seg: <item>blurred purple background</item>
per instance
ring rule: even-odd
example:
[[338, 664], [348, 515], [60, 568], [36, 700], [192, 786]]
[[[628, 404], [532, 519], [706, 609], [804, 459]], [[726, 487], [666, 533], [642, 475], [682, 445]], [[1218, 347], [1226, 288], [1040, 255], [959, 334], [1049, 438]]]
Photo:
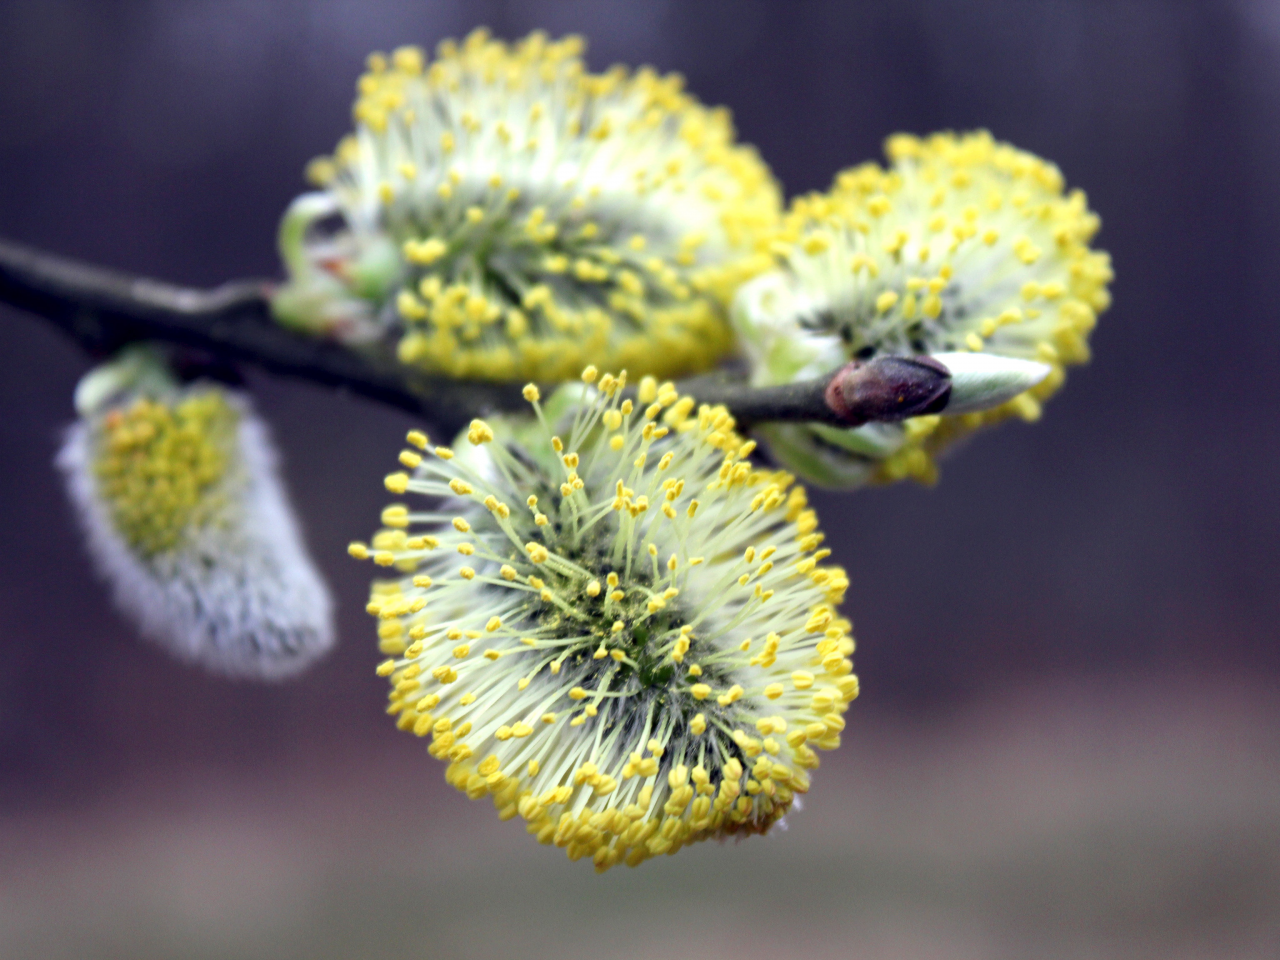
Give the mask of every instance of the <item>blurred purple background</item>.
[[944, 463], [941, 484], [815, 497], [836, 560], [847, 566], [863, 688], [840, 752], [824, 762], [809, 807], [780, 838], [701, 850], [599, 879], [449, 791], [420, 744], [388, 723], [364, 601], [368, 574], [342, 548], [375, 527], [386, 472], [411, 421], [400, 414], [302, 385], [248, 375], [284, 452], [289, 483], [339, 603], [340, 649], [299, 681], [275, 687], [221, 681], [181, 667], [135, 639], [93, 578], [50, 461], [86, 359], [41, 322], [0, 308], [0, 496], [0, 633], [0, 956], [342, 957], [539, 955], [650, 956], [679, 946], [712, 956], [819, 950], [854, 956], [1274, 957], [1280, 953], [1280, 588], [1280, 421], [1264, 363], [1280, 349], [1280, 3], [1026, 2], [949, 3], [334, 0], [330, 2], [7, 0], [0, 10], [0, 236], [113, 267], [195, 285], [278, 273], [273, 237], [280, 211], [303, 186], [301, 167], [348, 129], [352, 86], [368, 51], [458, 36], [483, 23], [507, 38], [535, 29], [586, 34], [594, 69], [619, 61], [680, 71], [699, 98], [731, 107], [742, 139], [756, 144], [790, 194], [826, 187], [839, 168], [876, 157], [887, 133], [980, 127], [1056, 162], [1104, 220], [1098, 244], [1114, 256], [1114, 304], [1092, 337], [1095, 354], [1033, 428], [1014, 424], [981, 436]]

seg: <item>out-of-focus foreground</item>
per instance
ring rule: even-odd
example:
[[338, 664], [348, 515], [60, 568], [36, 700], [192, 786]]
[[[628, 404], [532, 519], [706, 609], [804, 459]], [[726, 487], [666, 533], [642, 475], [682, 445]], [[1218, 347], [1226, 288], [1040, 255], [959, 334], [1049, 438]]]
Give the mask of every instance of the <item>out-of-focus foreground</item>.
[[1274, 956], [1280, 925], [1280, 698], [1259, 688], [1169, 684], [1156, 687], [1059, 685], [923, 724], [873, 720], [852, 725], [848, 746], [822, 765], [803, 811], [789, 815], [786, 831], [740, 844], [706, 844], [602, 877], [523, 837], [520, 820], [495, 826], [491, 812], [442, 787], [435, 769], [395, 753], [348, 755], [249, 776], [193, 766], [91, 801], [0, 818], [0, 953], [13, 960], [71, 957], [296, 958], [320, 960], [529, 956], [631, 960], [679, 953], [710, 958], [820, 955], [862, 958], [1248, 958]]

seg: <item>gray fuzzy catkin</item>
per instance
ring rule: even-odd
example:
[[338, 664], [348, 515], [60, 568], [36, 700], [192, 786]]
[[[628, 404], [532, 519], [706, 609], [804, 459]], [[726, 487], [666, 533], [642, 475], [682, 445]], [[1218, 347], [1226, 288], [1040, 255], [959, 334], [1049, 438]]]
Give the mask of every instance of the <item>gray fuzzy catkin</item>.
[[221, 487], [228, 505], [215, 522], [190, 530], [177, 546], [149, 557], [140, 556], [114, 527], [109, 507], [100, 497], [93, 470], [92, 425], [81, 420], [68, 429], [56, 462], [63, 474], [95, 567], [111, 589], [116, 606], [138, 625], [144, 635], [180, 659], [228, 676], [273, 680], [295, 675], [327, 652], [334, 643], [332, 603], [326, 586], [308, 553], [278, 472], [277, 458], [267, 430], [244, 397], [227, 396], [239, 413], [235, 451]]

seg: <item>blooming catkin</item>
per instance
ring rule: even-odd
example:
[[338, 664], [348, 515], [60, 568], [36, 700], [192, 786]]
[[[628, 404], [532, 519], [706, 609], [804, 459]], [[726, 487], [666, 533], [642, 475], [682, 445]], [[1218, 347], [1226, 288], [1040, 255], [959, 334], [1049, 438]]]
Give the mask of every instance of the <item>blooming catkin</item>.
[[[289, 323], [324, 327], [319, 313], [353, 327], [350, 304], [357, 301], [402, 332], [398, 354], [405, 364], [451, 376], [492, 380], [572, 378], [588, 362], [662, 376], [708, 368], [731, 347], [726, 307], [739, 283], [770, 264], [761, 244], [781, 216], [779, 190], [754, 150], [737, 144], [727, 110], [707, 108], [683, 90], [680, 76], [616, 67], [597, 75], [586, 70], [577, 36], [553, 42], [538, 32], [510, 46], [476, 30], [460, 44], [446, 40], [430, 61], [414, 46], [371, 57], [354, 108], [356, 127], [331, 157], [314, 161], [309, 172], [326, 193], [301, 197], [294, 224], [336, 213], [343, 224], [332, 237], [306, 240], [306, 230], [287, 230], [292, 282], [277, 299], [277, 313]], [[338, 288], [346, 292], [345, 307], [324, 304]]]
[[572, 860], [588, 856], [601, 871], [622, 861], [631, 865], [705, 838], [767, 831], [809, 786], [818, 751], [838, 746], [846, 706], [858, 693], [848, 623], [836, 611], [848, 583], [841, 568], [821, 565], [828, 554], [803, 491], [788, 474], [756, 468], [728, 413], [680, 398], [672, 385], [644, 379], [635, 402], [623, 398], [625, 375], [600, 377], [588, 367], [588, 387], [565, 387], [544, 406], [534, 386], [525, 387], [536, 417], [474, 423], [454, 448], [434, 447], [416, 430], [400, 460], [408, 470], [387, 476], [387, 488], [419, 499], [385, 509], [382, 529], [370, 544], [353, 543], [350, 551], [400, 574], [374, 584], [370, 604], [386, 659], [377, 671], [391, 683], [390, 707], [401, 729], [432, 739], [429, 753], [447, 763], [446, 780], [475, 799], [490, 795], [503, 820], [520, 815], [539, 842], [563, 846]]
[[927, 482], [937, 476], [933, 456], [961, 435], [1013, 415], [1035, 420], [1042, 402], [1062, 384], [1065, 367], [1088, 360], [1087, 336], [1109, 301], [1107, 285], [1112, 276], [1108, 255], [1088, 247], [1100, 223], [1079, 190], [1064, 194], [1063, 176], [1054, 165], [981, 132], [920, 137], [897, 135], [887, 140], [888, 170], [870, 163], [839, 173], [831, 192], [796, 198], [772, 246], [778, 266], [740, 289], [733, 317], [752, 361], [755, 384], [776, 384], [820, 376], [852, 360], [881, 355], [970, 351], [1040, 361], [1052, 369], [1039, 385], [990, 411], [916, 418], [902, 425], [874, 424], [852, 430], [818, 424], [769, 424], [759, 431], [780, 461], [805, 476], [833, 487], [892, 481], [908, 475]]
[[328, 650], [334, 639], [328, 591], [307, 553], [279, 477], [268, 434], [245, 399], [215, 386], [195, 386], [151, 396], [135, 394], [90, 413], [68, 430], [57, 460], [98, 570], [111, 585], [116, 603], [150, 638], [179, 658], [227, 675], [273, 679], [296, 673]]

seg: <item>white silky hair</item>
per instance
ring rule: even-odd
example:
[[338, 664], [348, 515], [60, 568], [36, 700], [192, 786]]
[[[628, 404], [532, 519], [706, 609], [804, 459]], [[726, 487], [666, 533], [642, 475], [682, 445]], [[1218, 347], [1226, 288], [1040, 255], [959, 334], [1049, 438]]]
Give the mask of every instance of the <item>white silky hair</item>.
[[225, 395], [238, 413], [235, 450], [221, 488], [227, 492], [228, 506], [210, 523], [187, 534], [176, 546], [148, 558], [137, 554], [115, 528], [108, 504], [100, 498], [93, 470], [92, 427], [83, 420], [68, 428], [57, 459], [97, 571], [110, 586], [116, 606], [138, 625], [144, 635], [178, 658], [230, 677], [276, 680], [297, 674], [332, 648], [335, 636], [330, 594], [307, 550], [278, 471], [278, 460], [267, 429], [243, 396]]

